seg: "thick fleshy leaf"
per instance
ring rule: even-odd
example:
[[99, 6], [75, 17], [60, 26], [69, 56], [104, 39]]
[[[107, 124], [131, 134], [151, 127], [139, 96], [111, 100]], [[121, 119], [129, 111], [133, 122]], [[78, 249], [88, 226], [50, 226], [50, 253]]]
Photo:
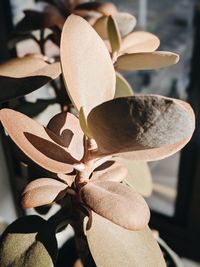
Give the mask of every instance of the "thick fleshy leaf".
[[6, 230], [2, 236], [0, 242], [0, 266], [3, 267], [29, 266], [30, 267], [53, 267], [56, 261], [58, 248], [56, 239], [55, 232], [49, 223], [38, 216], [34, 215], [20, 218], [11, 224]]
[[8, 101], [8, 100], [19, 97], [32, 92], [44, 85], [53, 79], [57, 78], [61, 73], [60, 63], [56, 63], [50, 64], [46, 63], [44, 58], [40, 55], [32, 55], [22, 58], [14, 59], [0, 64], [0, 102]]
[[119, 57], [118, 58], [115, 64], [115, 68], [119, 70], [126, 70], [128, 71], [141, 70], [158, 69], [170, 66], [171, 65], [175, 64], [179, 61], [179, 57], [177, 54], [170, 52], [156, 51], [158, 52], [146, 53], [140, 53], [126, 54]]
[[106, 162], [96, 169], [95, 169], [93, 174], [91, 178], [91, 180], [100, 181], [107, 181], [120, 182], [124, 180], [127, 176], [128, 173], [126, 168], [122, 165], [114, 161], [111, 160]]
[[152, 194], [153, 186], [151, 174], [150, 170], [147, 163], [143, 161], [133, 161], [117, 157], [116, 156], [115, 160], [124, 166], [128, 170], [128, 174], [125, 179], [125, 181], [128, 185], [133, 187], [141, 194], [146, 197], [148, 197]]
[[117, 182], [107, 181], [91, 181], [81, 188], [80, 193], [81, 200], [91, 209], [98, 214], [119, 225], [127, 229], [134, 230], [139, 230], [144, 228], [148, 224], [150, 215], [149, 209], [144, 199], [134, 189], [123, 184]]
[[114, 97], [115, 85], [115, 74], [112, 62], [109, 54], [102, 40], [94, 30], [83, 18], [73, 15], [71, 15], [67, 20], [64, 26], [61, 39], [61, 62], [65, 81], [67, 86], [68, 92], [71, 98], [78, 110], [83, 106], [86, 114], [95, 106]]
[[131, 33], [124, 38], [121, 44], [121, 54], [141, 53], [148, 52], [152, 52], [156, 50], [159, 47], [160, 41], [158, 38], [158, 37], [151, 33], [147, 32], [138, 31], [136, 32]]
[[116, 72], [116, 89], [114, 98], [122, 97], [126, 97], [134, 95], [133, 94], [133, 90], [131, 86], [128, 82], [120, 73]]
[[10, 109], [2, 109], [0, 112], [0, 118], [1, 122], [11, 138], [18, 146], [23, 152], [39, 165], [48, 170], [57, 173], [67, 173], [73, 171], [73, 166], [71, 165], [77, 162], [67, 151], [63, 144], [61, 139], [58, 137], [51, 131], [39, 124], [35, 121], [24, 115], [20, 113]]
[[[111, 154], [128, 152], [132, 151], [133, 159], [144, 160], [153, 160], [154, 156], [163, 158], [169, 155], [179, 148], [183, 143], [186, 144], [191, 137], [194, 130], [194, 117], [192, 109], [189, 104], [178, 101], [178, 100], [156, 95], [137, 95], [137, 96], [118, 98], [104, 103], [94, 108], [90, 113], [88, 117], [88, 125], [97, 143], [100, 153], [106, 155]], [[154, 155], [152, 149], [157, 149]]]
[[[136, 18], [133, 16], [127, 13], [122, 13], [120, 12], [113, 16], [117, 23], [120, 33], [121, 37], [123, 37], [125, 36], [132, 31], [136, 24]], [[96, 31], [101, 37], [103, 39], [108, 39], [107, 25], [108, 17], [109, 16], [102, 16], [101, 18], [97, 19], [93, 26]]]
[[67, 187], [67, 185], [54, 179], [48, 178], [41, 178], [33, 181], [28, 184], [24, 190], [22, 194], [22, 199], [21, 203], [24, 209], [25, 208], [31, 208], [49, 204], [61, 198], [65, 195], [64, 191]]
[[92, 139], [92, 135], [89, 129], [87, 124], [87, 120], [85, 115], [83, 107], [82, 106], [79, 113], [79, 117], [80, 125], [82, 130], [86, 136]]
[[106, 267], [115, 267], [119, 266], [134, 267], [142, 267], [140, 266], [149, 267], [166, 267], [166, 265], [162, 253], [149, 228], [147, 226], [145, 229], [138, 231], [131, 231], [123, 228], [113, 223], [98, 215], [93, 212], [91, 217], [90, 228], [86, 225], [87, 221], [85, 219], [85, 223], [86, 233], [87, 239], [90, 250], [93, 257], [97, 266]]
[[121, 42], [121, 38], [118, 26], [116, 20], [111, 16], [108, 17], [107, 26], [108, 36], [112, 50], [112, 53], [114, 53], [120, 50]]
[[47, 126], [47, 128], [56, 134], [61, 139], [63, 144], [67, 149], [67, 150], [75, 159], [80, 160], [83, 156], [84, 152], [83, 141], [83, 133], [80, 126], [78, 118], [77, 118], [72, 114], [68, 112], [63, 112], [54, 116], [50, 121]]
[[96, 11], [102, 14], [107, 16], [116, 14], [117, 13], [117, 9], [115, 5], [111, 3], [107, 2], [108, 3], [94, 2], [85, 2], [87, 3], [82, 3], [76, 6], [76, 10], [81, 10]]
[[20, 32], [24, 33], [36, 30], [40, 30], [46, 28], [50, 28], [56, 26], [60, 27], [61, 29], [65, 21], [65, 19], [55, 8], [51, 8], [51, 11], [49, 8], [49, 12], [46, 11], [42, 12], [34, 10], [25, 10], [24, 13], [24, 18], [16, 25], [15, 30], [16, 32]]

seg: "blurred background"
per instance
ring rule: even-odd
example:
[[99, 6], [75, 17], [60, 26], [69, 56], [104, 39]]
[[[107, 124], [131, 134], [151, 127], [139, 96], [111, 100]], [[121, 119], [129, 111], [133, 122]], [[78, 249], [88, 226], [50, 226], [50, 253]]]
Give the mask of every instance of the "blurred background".
[[[166, 159], [149, 164], [153, 179], [153, 194], [147, 200], [152, 212], [151, 224], [152, 228], [158, 229], [162, 238], [182, 257], [184, 266], [200, 266], [200, 230], [200, 164], [199, 159], [200, 153], [199, 144], [200, 136], [198, 122], [198, 118], [200, 103], [200, 20], [199, 2], [194, 0], [150, 0], [113, 0], [120, 11], [128, 12], [136, 16], [137, 20], [136, 30], [145, 30], [156, 34], [161, 40], [160, 50], [176, 52], [180, 55], [180, 62], [176, 65], [163, 70], [123, 73], [132, 86], [135, 93], [153, 93], [182, 99], [190, 102], [196, 112], [197, 120], [197, 128], [191, 141], [182, 151]], [[27, 182], [20, 178], [28, 175], [26, 166], [17, 164], [16, 159], [12, 154], [8, 142], [1, 133], [0, 152], [0, 213], [1, 221], [9, 223], [24, 213], [18, 205], [20, 191]], [[16, 55], [21, 56], [31, 52], [40, 52], [32, 39], [19, 42], [15, 48], [9, 49], [8, 41], [12, 33], [13, 26], [21, 20], [25, 9], [40, 9], [41, 7], [32, 0], [0, 0], [0, 60], [3, 61]], [[60, 111], [60, 106], [52, 103], [34, 118], [45, 125], [51, 117]], [[48, 86], [26, 96], [26, 100], [34, 102], [38, 99], [51, 99], [54, 95], [52, 88]], [[50, 53], [58, 48], [50, 42], [48, 45]]]

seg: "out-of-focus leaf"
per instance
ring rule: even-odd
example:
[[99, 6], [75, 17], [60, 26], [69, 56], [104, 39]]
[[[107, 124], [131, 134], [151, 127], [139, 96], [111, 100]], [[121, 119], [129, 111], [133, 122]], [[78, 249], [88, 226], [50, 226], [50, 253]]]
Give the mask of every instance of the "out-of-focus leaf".
[[134, 230], [139, 230], [144, 228], [148, 224], [150, 215], [149, 209], [145, 201], [140, 194], [137, 193], [134, 189], [123, 184], [117, 182], [107, 181], [91, 181], [81, 188], [80, 192], [80, 196], [83, 202], [90, 208], [98, 214], [123, 227], [127, 229]]
[[179, 57], [177, 54], [169, 52], [157, 51], [159, 52], [145, 53], [140, 53], [126, 54], [119, 57], [118, 58], [115, 64], [115, 68], [119, 70], [128, 70], [126, 71], [142, 70], [157, 69], [167, 67], [171, 65], [175, 64], [179, 61]]
[[19, 34], [13, 34], [15, 35], [11, 36], [10, 40], [8, 42], [8, 48], [11, 49], [15, 47], [17, 43], [18, 43], [25, 40], [29, 39], [33, 39], [35, 38], [32, 34], [28, 33], [23, 34], [17, 33]]
[[131, 86], [128, 82], [120, 73], [116, 72], [116, 89], [114, 98], [125, 97], [132, 96], [133, 94], [133, 90]]
[[106, 2], [108, 3], [94, 2], [85, 2], [87, 3], [83, 3], [76, 6], [76, 10], [85, 10], [96, 11], [102, 14], [107, 16], [116, 14], [117, 13], [117, 9], [115, 5], [112, 3]]
[[114, 53], [120, 50], [121, 42], [121, 38], [118, 26], [115, 19], [111, 16], [108, 17], [107, 25], [108, 37], [111, 45], [112, 51], [112, 53]]
[[25, 114], [26, 115], [32, 118], [33, 117], [37, 116], [46, 109], [49, 105], [54, 104], [56, 100], [54, 99], [39, 99], [35, 102], [22, 101], [19, 105], [18, 104], [15, 108], [15, 110]]
[[0, 243], [0, 267], [17, 267], [21, 266], [38, 267], [53, 267], [56, 261], [58, 248], [57, 247], [57, 242], [55, 236], [55, 232], [52, 228], [50, 224], [41, 218], [37, 216], [30, 216], [26, 217], [23, 217], [17, 220], [10, 225], [6, 230], [1, 238]]
[[109, 54], [102, 40], [90, 25], [82, 18], [72, 14], [67, 20], [62, 31], [61, 44], [61, 63], [63, 71], [64, 79], [66, 83], [69, 94], [73, 103], [74, 103], [78, 110], [83, 106], [87, 115], [90, 110], [95, 106], [114, 97], [115, 85], [115, 74], [112, 62]]
[[166, 265], [159, 247], [152, 234], [149, 228], [147, 226], [145, 229], [138, 231], [131, 231], [123, 228], [113, 223], [98, 215], [93, 212], [91, 217], [91, 227], [87, 226], [87, 220], [84, 221], [86, 230], [87, 239], [91, 253], [94, 259], [97, 266], [106, 267], [115, 267], [119, 266], [134, 267], [142, 267], [140, 266], [149, 267], [166, 267]]
[[[82, 159], [84, 152], [83, 142], [84, 136], [80, 126], [78, 118], [76, 117], [72, 114], [68, 112], [63, 112], [54, 116], [50, 121], [47, 126], [47, 128], [57, 135], [62, 141], [63, 147], [64, 145], [67, 149], [67, 150], [75, 159], [80, 160]], [[55, 141], [56, 143], [56, 138]]]
[[48, 12], [44, 11], [42, 12], [34, 10], [25, 10], [24, 13], [25, 15], [23, 19], [16, 25], [15, 30], [16, 32], [20, 32], [24, 33], [36, 30], [40, 30], [46, 28], [50, 28], [54, 26], [58, 26], [61, 29], [65, 21], [65, 19], [60, 13], [56, 12]]
[[[123, 37], [125, 36], [132, 31], [136, 24], [136, 18], [133, 16], [127, 13], [122, 13], [120, 12], [113, 16], [117, 23], [121, 37]], [[101, 37], [103, 39], [108, 39], [107, 24], [108, 18], [107, 16], [103, 16], [96, 20], [96, 21], [93, 26], [96, 31]]]
[[49, 40], [55, 44], [55, 45], [60, 46], [60, 37], [61, 33], [60, 33], [55, 30], [54, 29], [53, 33], [49, 34], [46, 39], [47, 40]]
[[121, 44], [121, 54], [141, 53], [148, 52], [152, 52], [156, 50], [159, 46], [160, 42], [159, 38], [153, 34], [148, 32], [136, 31], [138, 32], [135, 32], [131, 33], [124, 38]]
[[172, 266], [177, 267], [184, 267], [182, 262], [178, 255], [168, 246], [166, 242], [159, 237], [155, 239], [157, 240], [157, 241], [160, 246], [162, 251], [163, 251], [165, 258], [167, 262], [169, 261], [175, 265]]
[[94, 108], [90, 113], [88, 117], [88, 125], [97, 143], [100, 154], [104, 155], [128, 152], [132, 151], [130, 157], [132, 156], [132, 159], [143, 160], [152, 160], [155, 158], [164, 158], [176, 152], [182, 145], [187, 143], [191, 137], [193, 133], [195, 125], [193, 111], [189, 104], [173, 99], [156, 95], [140, 95], [142, 96], [137, 96], [118, 98], [112, 100], [104, 103]]
[[28, 184], [24, 190], [22, 194], [22, 199], [21, 203], [24, 209], [25, 208], [31, 208], [49, 204], [52, 203], [57, 200], [62, 198], [67, 193], [63, 191], [67, 188], [67, 185], [54, 179], [48, 178], [41, 178], [33, 181]]
[[89, 129], [87, 124], [87, 120], [85, 115], [83, 107], [81, 107], [79, 114], [79, 118], [81, 129], [82, 127], [82, 130], [86, 136], [92, 139], [92, 136]]
[[114, 161], [111, 160], [106, 162], [94, 170], [94, 172], [91, 178], [91, 180], [102, 181], [107, 181], [120, 182], [124, 180], [127, 176], [128, 173], [126, 168], [122, 165]]
[[0, 118], [1, 122], [11, 138], [25, 154], [38, 164], [44, 168], [55, 173], [67, 173], [73, 171], [73, 167], [71, 164], [78, 162], [70, 155], [62, 142], [62, 140], [51, 131], [28, 117], [20, 113], [10, 109], [2, 109], [0, 112]]
[[114, 159], [121, 164], [125, 167], [126, 167], [128, 171], [128, 175], [126, 176], [125, 181], [128, 185], [132, 186], [141, 194], [146, 197], [149, 197], [151, 194], [153, 189], [153, 185], [152, 180], [151, 173], [147, 163], [142, 161], [132, 161], [125, 159], [117, 157]]
[[14, 59], [0, 64], [0, 102], [4, 102], [17, 97], [23, 96], [34, 91], [47, 83], [53, 79], [57, 78], [61, 73], [60, 63], [56, 63], [50, 64], [46, 63], [44, 59], [41, 55], [32, 55], [22, 58]]

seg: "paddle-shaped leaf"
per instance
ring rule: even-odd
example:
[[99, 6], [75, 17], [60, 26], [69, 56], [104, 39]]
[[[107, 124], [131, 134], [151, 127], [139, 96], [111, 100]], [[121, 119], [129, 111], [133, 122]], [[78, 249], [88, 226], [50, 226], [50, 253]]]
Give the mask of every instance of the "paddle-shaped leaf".
[[140, 70], [157, 69], [167, 67], [171, 65], [175, 64], [179, 61], [179, 57], [177, 54], [169, 52], [157, 51], [159, 52], [145, 53], [139, 53], [127, 54], [120, 56], [115, 64], [115, 68], [119, 70], [125, 70], [129, 71]]
[[14, 59], [0, 64], [0, 102], [4, 102], [17, 97], [23, 96], [37, 89], [59, 76], [61, 72], [60, 63], [56, 63], [50, 64], [46, 63], [41, 55], [36, 56], [35, 54], [31, 56], [27, 56], [23, 58]]
[[55, 201], [64, 197], [65, 193], [64, 191], [67, 187], [67, 185], [63, 183], [53, 179], [49, 178], [41, 178], [33, 181], [28, 184], [24, 190], [22, 194], [22, 199], [21, 203], [24, 208], [31, 208], [49, 204]]
[[147, 163], [143, 161], [137, 161], [129, 160], [117, 157], [114, 159], [128, 169], [128, 173], [125, 179], [125, 181], [128, 185], [133, 187], [141, 194], [146, 197], [149, 197], [151, 194], [153, 189], [153, 185], [152, 180], [151, 173]]
[[149, 228], [147, 226], [145, 229], [138, 231], [131, 231], [123, 228], [96, 214], [92, 211], [91, 222], [90, 221], [91, 227], [87, 227], [87, 220], [83, 221], [85, 222], [86, 234], [89, 247], [92, 255], [94, 259], [97, 266], [106, 267], [116, 267], [120, 266], [133, 267], [139, 267], [143, 266], [147, 267], [166, 267], [166, 265], [162, 253]]
[[136, 32], [131, 33], [124, 38], [121, 44], [121, 54], [141, 53], [148, 52], [152, 52], [156, 50], [159, 47], [160, 41], [158, 38], [158, 37], [151, 33], [147, 32], [138, 31]]
[[122, 165], [114, 161], [111, 160], [106, 162], [94, 170], [94, 172], [91, 178], [91, 180], [102, 181], [109, 181], [120, 182], [124, 180], [127, 176], [128, 173], [126, 168]]
[[71, 15], [66, 21], [62, 32], [61, 43], [61, 63], [63, 71], [64, 79], [66, 83], [68, 92], [71, 98], [78, 110], [83, 106], [86, 114], [95, 106], [114, 97], [115, 85], [115, 74], [112, 62], [109, 53], [102, 40], [94, 30], [83, 18], [73, 15]]
[[[125, 36], [132, 31], [136, 24], [136, 18], [133, 16], [127, 13], [122, 13], [120, 12], [113, 16], [117, 23], [121, 37]], [[103, 39], [108, 39], [108, 35], [107, 26], [108, 16], [103, 16], [96, 20], [96, 21], [93, 26], [96, 31], [101, 37]]]
[[117, 13], [117, 9], [115, 5], [111, 3], [107, 2], [108, 3], [94, 2], [85, 2], [87, 3], [82, 3], [76, 6], [75, 10], [82, 10], [95, 11], [108, 16], [111, 15], [113, 15]]
[[29, 266], [30, 267], [53, 267], [56, 261], [57, 253], [58, 249], [54, 230], [48, 222], [37, 216], [29, 216], [27, 217], [23, 217], [17, 220], [8, 227], [2, 236], [0, 242], [0, 266], [3, 267]]
[[133, 90], [131, 86], [128, 82], [120, 73], [116, 72], [116, 89], [114, 98], [129, 96], [132, 96], [133, 94]]
[[[88, 125], [98, 146], [100, 153], [105, 155], [110, 154], [134, 151], [133, 158], [135, 157], [139, 160], [153, 160], [155, 156], [162, 158], [172, 154], [170, 153], [175, 150], [184, 143], [185, 144], [191, 137], [194, 130], [194, 116], [190, 105], [177, 100], [155, 95], [139, 95], [137, 96], [119, 98], [106, 102], [94, 108], [90, 113], [88, 117]], [[156, 151], [156, 155], [151, 155], [152, 149], [161, 148], [159, 156], [159, 149]], [[140, 150], [142, 150], [142, 155], [139, 154]], [[148, 149], [150, 150], [148, 155]]]
[[121, 38], [119, 30], [117, 23], [113, 17], [111, 16], [108, 17], [107, 26], [108, 36], [112, 50], [112, 53], [114, 53], [120, 50], [121, 42]]
[[87, 120], [85, 115], [83, 107], [81, 107], [79, 114], [79, 120], [81, 128], [84, 133], [88, 138], [92, 139], [92, 135], [89, 129], [87, 124]]
[[66, 147], [68, 152], [77, 160], [81, 160], [82, 157], [84, 152], [83, 143], [83, 133], [80, 126], [78, 118], [77, 118], [72, 114], [68, 112], [63, 112], [54, 116], [50, 121], [47, 126], [47, 128], [56, 134], [56, 138], [58, 136], [62, 140], [62, 144]]
[[71, 165], [77, 162], [67, 151], [67, 150], [62, 142], [62, 140], [51, 131], [39, 124], [35, 121], [24, 115], [20, 113], [10, 109], [2, 109], [0, 112], [0, 118], [1, 122], [11, 138], [19, 147], [23, 152], [39, 165], [48, 170], [54, 172], [58, 173], [62, 172], [65, 173], [73, 171], [73, 166]]
[[123, 184], [117, 182], [107, 181], [91, 181], [81, 188], [80, 193], [81, 200], [90, 208], [98, 214], [123, 227], [127, 229], [133, 230], [137, 230], [142, 229], [148, 224], [150, 215], [149, 209], [145, 201], [134, 189]]

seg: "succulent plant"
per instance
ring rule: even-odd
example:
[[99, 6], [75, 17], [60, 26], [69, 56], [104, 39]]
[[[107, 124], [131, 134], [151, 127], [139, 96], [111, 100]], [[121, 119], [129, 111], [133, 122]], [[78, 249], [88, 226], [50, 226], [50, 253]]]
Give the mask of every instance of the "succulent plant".
[[[1, 239], [0, 254], [0, 266], [51, 266], [56, 263], [56, 255], [57, 247], [54, 233], [64, 226], [71, 224], [74, 229], [82, 262], [86, 265], [90, 251], [97, 266], [105, 267], [124, 266], [165, 266], [165, 262], [159, 248], [148, 227], [150, 212], [144, 199], [130, 181], [125, 164], [129, 167], [129, 176], [132, 169], [132, 176], [134, 171], [127, 162], [127, 159], [137, 161], [151, 161], [165, 158], [180, 150], [190, 139], [194, 130], [194, 116], [193, 111], [189, 104], [180, 100], [156, 95], [136, 95], [114, 98], [116, 87], [116, 75], [111, 57], [103, 41], [87, 21], [76, 15], [70, 15], [66, 21], [62, 30], [60, 53], [62, 73], [68, 94], [78, 113], [78, 118], [70, 112], [62, 112], [53, 117], [46, 127], [21, 113], [10, 109], [0, 109], [0, 120], [7, 133], [22, 151], [36, 163], [47, 170], [57, 174], [57, 178], [46, 177], [38, 178], [27, 185], [22, 194], [22, 206], [27, 209], [57, 202], [61, 206], [60, 210], [46, 221], [36, 216], [21, 218], [8, 227]], [[48, 66], [45, 62], [41, 73], [50, 78], [55, 78], [60, 71], [57, 62]], [[154, 36], [150, 36], [148, 47], [156, 40], [157, 44], [152, 46], [156, 49], [158, 42]], [[164, 56], [162, 65], [169, 65], [169, 58]], [[148, 48], [147, 58], [142, 64], [149, 64], [148, 58], [151, 53]], [[138, 33], [142, 40], [146, 38], [147, 34]], [[53, 74], [48, 74], [50, 69], [54, 69]], [[148, 195], [148, 190], [140, 193]], [[22, 79], [20, 71], [18, 79]], [[29, 87], [27, 81], [24, 88]], [[39, 58], [32, 57], [34, 61]], [[26, 72], [23, 78], [26, 79]]]

